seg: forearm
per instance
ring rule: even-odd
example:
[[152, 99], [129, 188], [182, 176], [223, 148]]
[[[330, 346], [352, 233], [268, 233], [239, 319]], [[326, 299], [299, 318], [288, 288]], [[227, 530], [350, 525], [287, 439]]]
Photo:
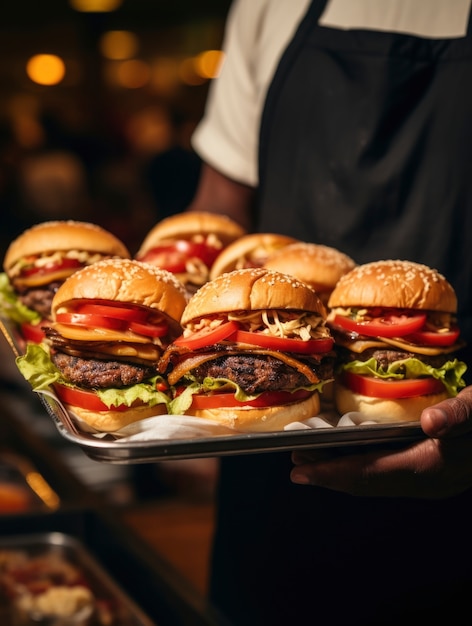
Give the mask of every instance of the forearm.
[[255, 192], [253, 188], [230, 179], [208, 165], [204, 163], [198, 187], [194, 199], [187, 209], [190, 211], [206, 211], [225, 214], [239, 223], [250, 232], [253, 228], [253, 217], [252, 210]]

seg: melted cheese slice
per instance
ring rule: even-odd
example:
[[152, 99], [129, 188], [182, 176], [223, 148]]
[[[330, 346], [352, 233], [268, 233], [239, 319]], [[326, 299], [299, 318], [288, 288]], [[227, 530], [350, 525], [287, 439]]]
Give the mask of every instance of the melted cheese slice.
[[92, 342], [100, 342], [99, 355], [107, 354], [111, 356], [121, 357], [138, 358], [142, 360], [154, 362], [158, 359], [162, 351], [161, 347], [155, 344], [148, 338], [130, 331], [122, 332], [114, 330], [96, 328], [92, 329], [85, 328], [75, 325], [69, 325], [58, 323], [50, 324], [61, 334], [63, 338], [75, 341]]
[[340, 333], [336, 335], [336, 344], [340, 345], [353, 352], [357, 353], [361, 353], [366, 350], [372, 348], [382, 348], [386, 346], [384, 342], [377, 339], [367, 340], [353, 340]]
[[33, 287], [40, 286], [58, 281], [63, 281], [80, 268], [76, 267], [74, 269], [66, 268], [48, 273], [38, 273], [23, 277], [18, 277], [13, 280], [18, 287]]
[[336, 338], [336, 343], [343, 346], [351, 351], [359, 354], [368, 349], [375, 348], [387, 348], [390, 346], [408, 352], [412, 352], [428, 356], [433, 356], [450, 353], [456, 351], [459, 347], [456, 343], [451, 346], [442, 347], [438, 346], [428, 346], [413, 344], [397, 338], [384, 338], [362, 339], [352, 340], [339, 334]]
[[406, 351], [414, 352], [420, 354], [428, 356], [433, 356], [441, 354], [445, 354], [457, 351], [459, 345], [455, 344], [451, 346], [446, 346], [442, 347], [438, 346], [427, 346], [414, 344], [404, 341], [400, 339], [384, 339], [385, 343]]
[[150, 338], [128, 331], [119, 331], [110, 329], [98, 328], [88, 328], [77, 325], [70, 325], [57, 322], [50, 325], [64, 338], [79, 341], [98, 341], [117, 342], [140, 343], [144, 344], [150, 342]]
[[160, 354], [158, 347], [151, 343], [134, 345], [119, 343], [114, 343], [101, 346], [99, 354], [108, 354], [112, 356], [121, 357], [137, 358], [148, 361], [154, 362], [159, 358]]

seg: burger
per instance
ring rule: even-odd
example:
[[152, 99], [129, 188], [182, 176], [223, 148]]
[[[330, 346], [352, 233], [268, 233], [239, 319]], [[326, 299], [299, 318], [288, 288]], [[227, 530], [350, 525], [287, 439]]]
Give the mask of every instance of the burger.
[[190, 415], [208, 419], [238, 431], [252, 432], [281, 430], [290, 422], [303, 420], [318, 414], [320, 407], [319, 392], [327, 381], [331, 380], [334, 360], [333, 340], [325, 323], [326, 310], [316, 293], [307, 285], [287, 275], [261, 268], [247, 268], [226, 273], [207, 283], [191, 297], [182, 315], [183, 333], [166, 350], [160, 360], [159, 369], [173, 389], [174, 398], [171, 404], [171, 413]]
[[130, 253], [124, 244], [110, 232], [92, 223], [68, 220], [42, 222], [26, 230], [11, 243], [6, 252], [3, 263], [4, 272], [0, 287], [4, 303], [2, 312], [19, 324], [24, 339], [39, 342], [45, 337], [42, 331], [43, 322], [51, 319], [51, 302], [59, 286], [78, 269], [106, 258], [130, 258]]
[[405, 260], [382, 260], [357, 266], [339, 280], [330, 297], [328, 323], [335, 339], [338, 358], [335, 375], [334, 400], [339, 414], [355, 411], [361, 414], [360, 419], [382, 422], [417, 421], [424, 408], [455, 395], [465, 384], [463, 377], [467, 366], [454, 356], [463, 345], [456, 319], [457, 299], [453, 287], [437, 270]]
[[265, 262], [264, 267], [292, 275], [310, 285], [316, 292], [326, 306], [330, 295], [340, 278], [356, 266], [356, 262], [347, 255], [335, 248], [315, 243], [301, 242], [294, 242], [274, 252]]
[[149, 232], [143, 241], [136, 255], [137, 259], [157, 266], [175, 274], [191, 295], [208, 280], [211, 268], [217, 257], [228, 244], [245, 234], [245, 230], [236, 222], [224, 215], [208, 212], [190, 211], [173, 215], [158, 222]]
[[274, 233], [252, 233], [243, 236], [230, 243], [219, 255], [214, 262], [210, 272], [210, 279], [213, 279], [222, 274], [237, 269], [241, 269], [249, 267], [260, 267], [264, 265], [267, 259], [280, 250], [298, 240], [288, 236]]
[[52, 303], [52, 322], [45, 328], [46, 338], [44, 345], [29, 344], [25, 355], [17, 360], [18, 368], [35, 390], [52, 389], [65, 406], [85, 428], [103, 432], [115, 431], [128, 424], [148, 416], [167, 413], [167, 404], [170, 400], [166, 383], [157, 370], [157, 363], [167, 345], [181, 334], [180, 317], [187, 303], [184, 288], [171, 273], [137, 261], [128, 259], [108, 259], [79, 270], [66, 280], [57, 291]]

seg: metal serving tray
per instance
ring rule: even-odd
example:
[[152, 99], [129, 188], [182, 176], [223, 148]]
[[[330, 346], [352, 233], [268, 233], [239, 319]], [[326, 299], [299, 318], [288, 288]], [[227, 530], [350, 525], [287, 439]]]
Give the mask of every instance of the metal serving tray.
[[[258, 433], [250, 433], [228, 432], [223, 435], [203, 434], [189, 438], [179, 438], [178, 436], [135, 440], [131, 437], [124, 440], [111, 435], [99, 435], [83, 431], [74, 419], [52, 393], [47, 395], [41, 394], [41, 400], [61, 435], [66, 439], [78, 445], [92, 459], [109, 463], [126, 464], [146, 463], [172, 459], [180, 459], [243, 454], [300, 449], [357, 446], [411, 441], [423, 438], [424, 434], [418, 422], [386, 423], [379, 424], [375, 423], [356, 425], [293, 429], [278, 432]], [[2, 319], [0, 326], [16, 357], [22, 352], [21, 343], [13, 326], [8, 320]]]
[[[46, 615], [39, 616], [36, 608], [31, 615], [22, 615], [21, 623], [58, 624], [114, 624], [118, 626], [153, 626], [154, 622], [141, 610], [118, 583], [98, 562], [80, 540], [64, 533], [53, 532], [27, 535], [17, 535], [0, 539], [0, 550], [3, 568], [9, 557], [14, 562], [13, 571], [18, 570], [18, 554], [22, 560], [20, 567], [24, 568], [25, 575], [21, 575], [15, 591], [21, 601], [27, 593], [22, 580], [31, 575], [29, 582], [33, 585], [33, 597], [36, 590], [37, 584], [34, 580], [35, 575], [39, 582], [49, 579], [50, 591], [55, 587], [68, 585], [71, 571], [77, 580], [75, 584], [84, 586], [90, 590], [93, 596], [92, 609], [94, 613], [82, 617], [83, 609], [73, 616], [54, 619]], [[16, 620], [15, 602], [10, 600], [2, 608], [7, 620], [9, 612]], [[57, 603], [61, 605], [61, 597], [49, 602], [48, 611]], [[60, 582], [57, 577], [64, 571], [65, 582]], [[8, 570], [6, 575], [10, 580], [10, 586], [14, 586]], [[106, 614], [95, 616], [95, 612], [101, 610]], [[89, 607], [85, 607], [85, 613], [89, 612]]]
[[[39, 552], [57, 551], [84, 569], [86, 574], [100, 598], [112, 597], [114, 601], [118, 600], [129, 617], [124, 626], [225, 626], [225, 620], [170, 564], [118, 520], [115, 512], [93, 508], [80, 508], [75, 510], [60, 510], [47, 515], [11, 516], [0, 518], [0, 551], [7, 549], [24, 549], [35, 554]], [[0, 625], [5, 626], [12, 624], [0, 613]], [[122, 621], [113, 620], [109, 626], [122, 626]]]

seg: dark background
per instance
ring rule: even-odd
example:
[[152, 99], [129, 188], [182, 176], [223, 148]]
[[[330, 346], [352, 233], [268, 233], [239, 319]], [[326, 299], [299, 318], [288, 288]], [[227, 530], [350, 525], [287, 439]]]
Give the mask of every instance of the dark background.
[[[3, 4], [0, 14], [0, 205], [4, 227], [0, 239], [2, 259], [9, 241], [32, 223], [49, 219], [79, 218], [97, 222], [115, 232], [134, 251], [149, 228], [160, 218], [181, 210], [191, 198], [197, 179], [199, 165], [190, 147], [190, 137], [203, 112], [210, 79], [182, 80], [179, 71], [186, 61], [206, 50], [219, 48], [230, 0], [124, 0], [115, 11], [108, 13], [85, 13], [74, 10], [67, 0], [13, 0]], [[102, 35], [109, 30], [129, 30], [138, 38], [139, 46], [133, 59], [145, 63], [149, 71], [149, 79], [139, 87], [122, 87], [114, 78], [120, 62], [104, 59], [99, 46]], [[30, 80], [25, 70], [28, 59], [38, 53], [56, 54], [65, 61], [66, 75], [60, 84], [53, 86], [37, 85]]]

